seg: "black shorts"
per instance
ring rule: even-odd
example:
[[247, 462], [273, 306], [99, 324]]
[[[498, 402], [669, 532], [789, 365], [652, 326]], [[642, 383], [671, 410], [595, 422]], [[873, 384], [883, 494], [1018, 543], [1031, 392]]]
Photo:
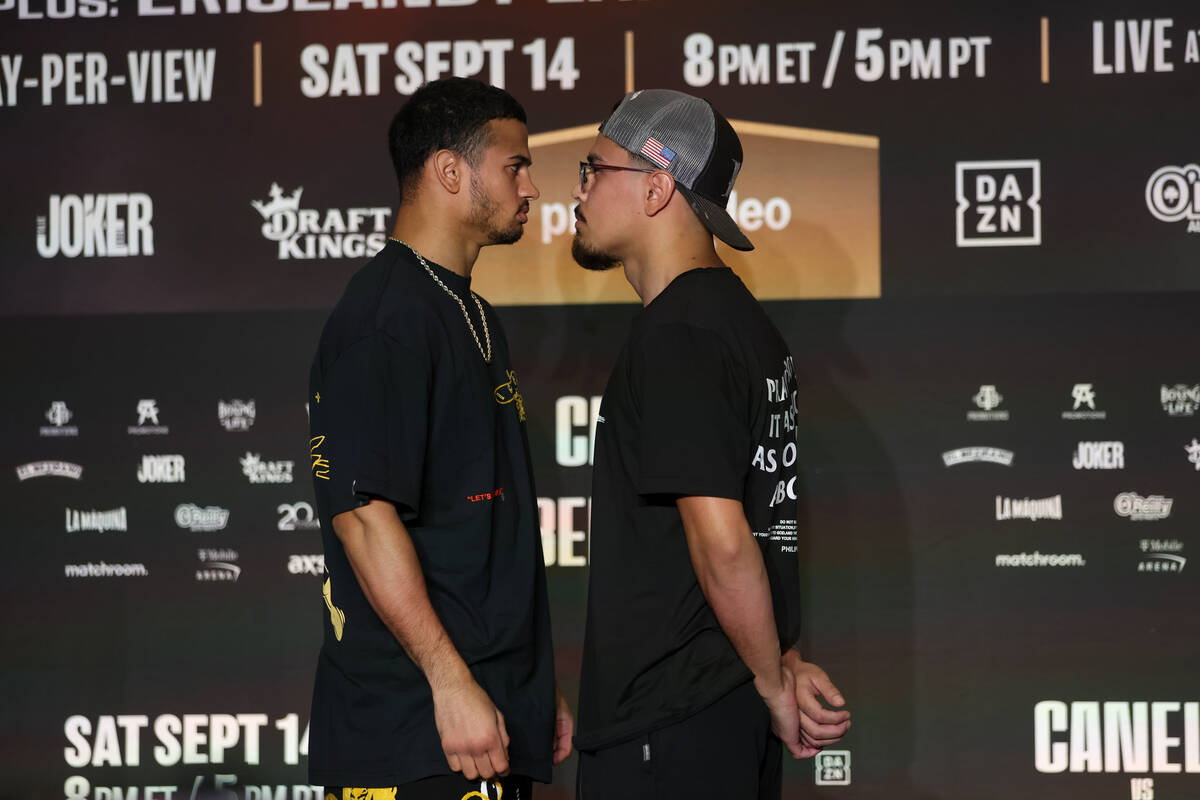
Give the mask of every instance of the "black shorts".
[[530, 800], [532, 796], [532, 781], [529, 777], [511, 775], [491, 781], [469, 781], [457, 774], [436, 776], [390, 788], [351, 788], [325, 787], [324, 800]]
[[747, 799], [778, 800], [782, 792], [782, 742], [771, 732], [769, 714], [752, 683], [745, 684], [698, 713], [678, 723], [643, 735], [634, 740], [593, 752], [580, 752], [577, 779], [577, 800], [662, 800]]

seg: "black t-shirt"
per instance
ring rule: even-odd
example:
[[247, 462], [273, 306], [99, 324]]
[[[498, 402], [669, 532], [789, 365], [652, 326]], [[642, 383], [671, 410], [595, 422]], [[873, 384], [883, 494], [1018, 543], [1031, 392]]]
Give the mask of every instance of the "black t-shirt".
[[[456, 301], [432, 278], [403, 244], [391, 242], [350, 281], [323, 330], [310, 378], [310, 454], [327, 571], [319, 604], [325, 635], [316, 673], [310, 731], [310, 781], [318, 785], [391, 786], [450, 771], [437, 736], [429, 683], [367, 602], [331, 523], [332, 517], [377, 497], [395, 504], [416, 548], [433, 608], [477, 681], [505, 716], [512, 772], [549, 782], [553, 732], [554, 674], [543, 558], [525, 425], [525, 407], [500, 324], [490, 306], [484, 305], [494, 353], [491, 364], [486, 364]], [[433, 263], [432, 271], [465, 302], [481, 343], [486, 335], [466, 279]]]
[[708, 605], [693, 569], [676, 498], [687, 494], [742, 500], [751, 529], [764, 553], [781, 647], [793, 644], [799, 635], [799, 586], [796, 526], [796, 379], [787, 346], [756, 300], [729, 268], [713, 268], [685, 271], [639, 313], [606, 387], [597, 427], [593, 484], [589, 590], [576, 745], [581, 750], [597, 750], [689, 717], [752, 678]]

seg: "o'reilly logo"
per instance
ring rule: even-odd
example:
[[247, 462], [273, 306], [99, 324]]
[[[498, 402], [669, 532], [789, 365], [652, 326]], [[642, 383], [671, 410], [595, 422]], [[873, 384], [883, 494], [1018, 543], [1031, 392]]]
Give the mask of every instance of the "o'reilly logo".
[[153, 201], [146, 193], [113, 193], [109, 194], [50, 195], [47, 213], [36, 218], [36, 237], [37, 251], [42, 258], [65, 257], [128, 257], [154, 254]]

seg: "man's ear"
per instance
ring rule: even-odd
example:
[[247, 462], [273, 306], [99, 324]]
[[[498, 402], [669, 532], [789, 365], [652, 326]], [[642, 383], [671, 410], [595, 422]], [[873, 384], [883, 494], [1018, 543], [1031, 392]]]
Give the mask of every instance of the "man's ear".
[[653, 217], [666, 208], [675, 194], [675, 181], [666, 171], [658, 171], [649, 175], [646, 192], [644, 199], [644, 212], [648, 217]]
[[457, 194], [466, 183], [468, 179], [466, 164], [460, 155], [450, 150], [443, 149], [434, 153], [427, 163], [426, 169], [432, 171], [434, 179], [450, 194]]

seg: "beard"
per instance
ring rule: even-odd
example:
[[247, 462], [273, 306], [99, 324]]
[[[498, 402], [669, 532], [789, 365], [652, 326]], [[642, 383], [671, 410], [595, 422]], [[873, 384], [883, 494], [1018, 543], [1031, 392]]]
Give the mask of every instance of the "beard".
[[486, 245], [498, 244], [503, 245], [516, 243], [524, 234], [524, 225], [514, 218], [505, 228], [496, 223], [496, 218], [500, 216], [499, 205], [488, 194], [476, 177], [472, 174], [470, 188], [473, 203], [470, 221], [484, 232]]
[[593, 271], [606, 271], [622, 264], [619, 258], [585, 244], [577, 232], [572, 241], [571, 254], [576, 263], [585, 269]]

